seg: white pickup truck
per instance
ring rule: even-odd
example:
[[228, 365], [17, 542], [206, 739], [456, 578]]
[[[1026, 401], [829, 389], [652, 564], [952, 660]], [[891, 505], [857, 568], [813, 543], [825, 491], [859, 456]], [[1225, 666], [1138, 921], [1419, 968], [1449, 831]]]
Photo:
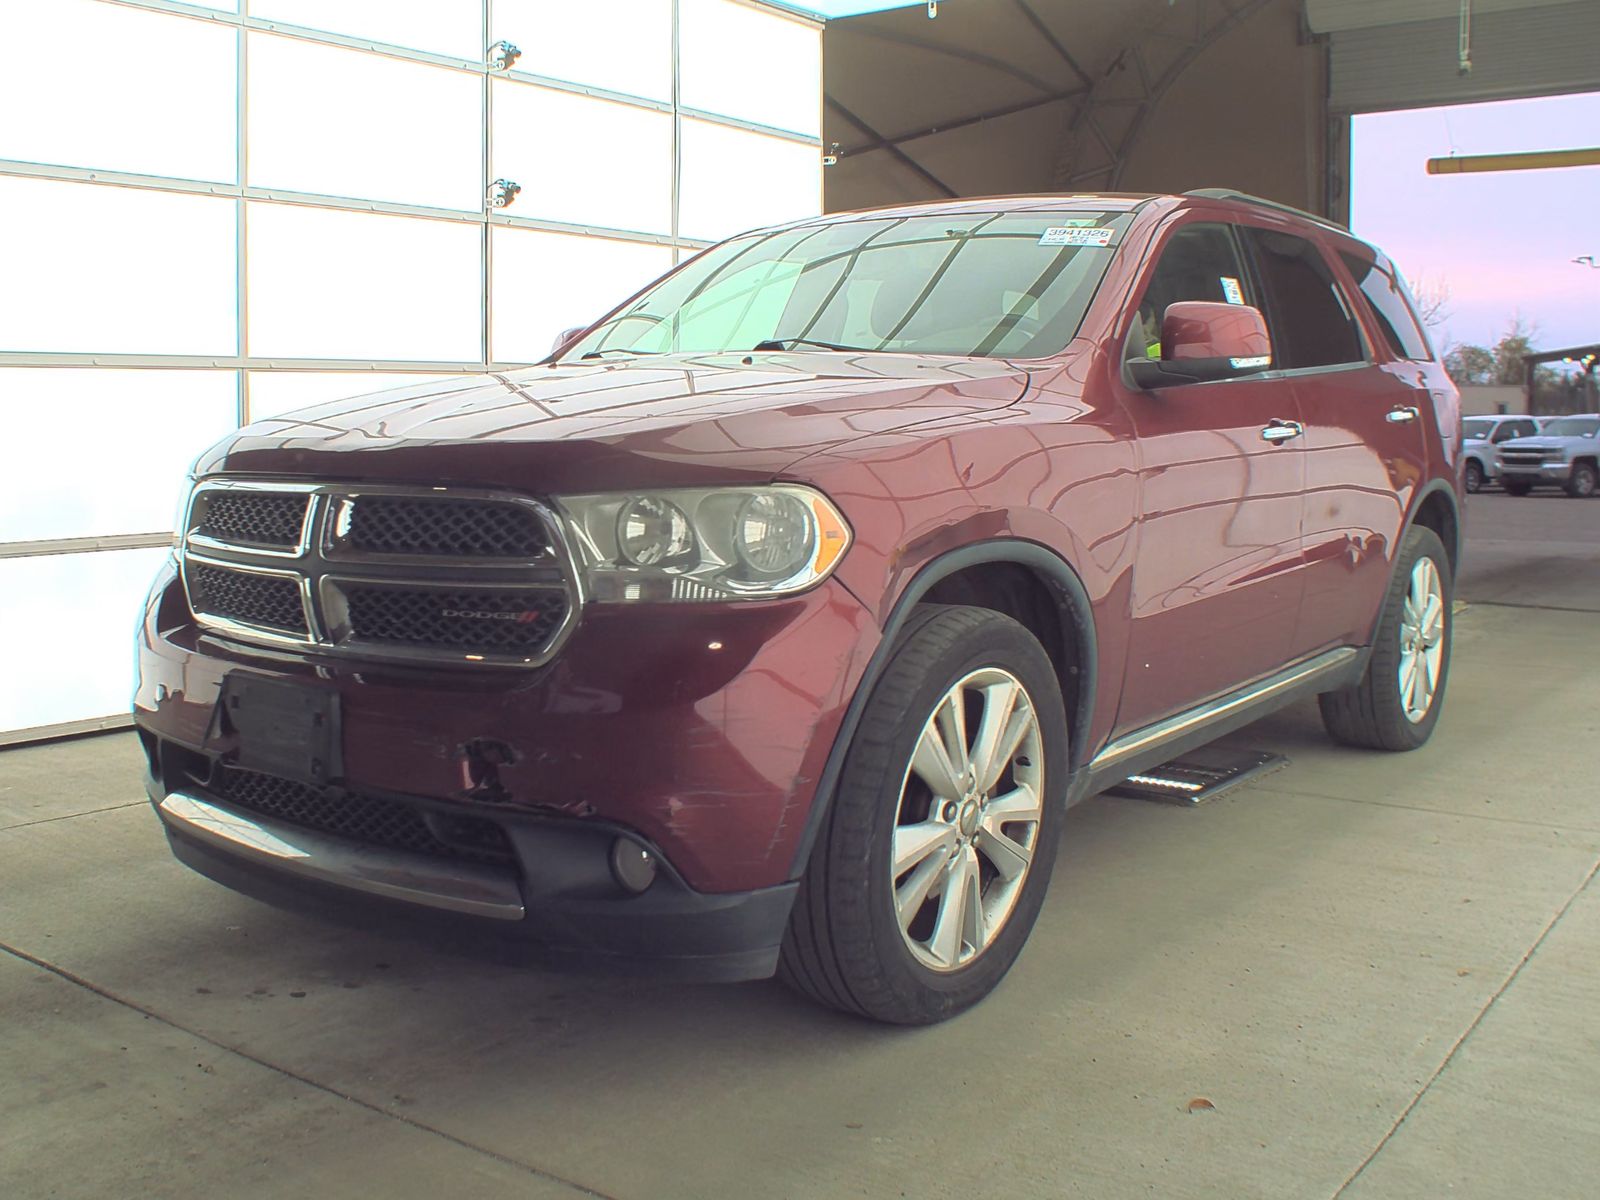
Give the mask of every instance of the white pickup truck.
[[1500, 445], [1497, 456], [1497, 466], [1502, 486], [1509, 495], [1525, 496], [1537, 485], [1561, 486], [1573, 497], [1588, 498], [1600, 491], [1600, 414], [1580, 414], [1546, 419], [1537, 435], [1508, 440]]

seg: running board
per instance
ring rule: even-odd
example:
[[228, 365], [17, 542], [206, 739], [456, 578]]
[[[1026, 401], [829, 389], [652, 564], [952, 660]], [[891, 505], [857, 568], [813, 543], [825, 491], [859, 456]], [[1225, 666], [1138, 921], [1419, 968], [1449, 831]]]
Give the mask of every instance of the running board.
[[1268, 752], [1205, 746], [1173, 760], [1129, 777], [1108, 790], [1107, 794], [1192, 807], [1217, 798], [1246, 783], [1286, 767], [1289, 760], [1284, 756]]
[[1104, 790], [1133, 775], [1144, 772], [1244, 726], [1306, 695], [1337, 689], [1355, 681], [1361, 666], [1361, 650], [1346, 647], [1329, 651], [1196, 708], [1127, 734], [1107, 745], [1088, 765], [1086, 795]]

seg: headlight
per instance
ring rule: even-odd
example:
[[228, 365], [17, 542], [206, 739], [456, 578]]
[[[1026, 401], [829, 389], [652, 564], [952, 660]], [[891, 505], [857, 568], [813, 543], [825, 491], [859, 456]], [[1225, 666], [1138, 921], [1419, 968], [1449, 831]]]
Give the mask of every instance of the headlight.
[[737, 598], [765, 598], [799, 592], [825, 579], [850, 545], [850, 530], [834, 506], [818, 492], [794, 484], [765, 487], [678, 490], [565, 497], [557, 500], [569, 527], [588, 597], [601, 602], [654, 601], [709, 601]]

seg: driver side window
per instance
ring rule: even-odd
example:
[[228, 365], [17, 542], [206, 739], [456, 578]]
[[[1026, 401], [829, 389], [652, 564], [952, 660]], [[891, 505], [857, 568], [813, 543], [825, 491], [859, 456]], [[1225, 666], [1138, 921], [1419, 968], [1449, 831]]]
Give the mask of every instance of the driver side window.
[[1170, 304], [1185, 301], [1203, 301], [1241, 305], [1255, 304], [1230, 226], [1218, 223], [1192, 223], [1179, 228], [1164, 244], [1132, 325], [1125, 348], [1124, 359], [1161, 358], [1161, 323]]

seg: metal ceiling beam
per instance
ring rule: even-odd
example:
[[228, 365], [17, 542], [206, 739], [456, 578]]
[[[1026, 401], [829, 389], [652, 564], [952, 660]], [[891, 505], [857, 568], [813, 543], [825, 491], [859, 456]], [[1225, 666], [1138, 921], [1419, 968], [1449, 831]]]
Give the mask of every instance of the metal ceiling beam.
[[1087, 89], [1076, 88], [937, 124], [844, 149], [841, 154], [851, 156], [903, 145], [909, 142], [1029, 111], [1082, 96]]
[[915, 160], [866, 122], [829, 95], [825, 100], [827, 105], [871, 138], [870, 148], [883, 149], [943, 194], [946, 198], [956, 198], [960, 194]]
[[1092, 79], [1074, 57], [1026, 0], [1013, 0], [1016, 6], [1028, 21], [1087, 87], [1092, 85]]
[[987, 68], [1015, 79], [1042, 93], [1050, 94], [1059, 90], [1059, 84], [1050, 83], [1002, 59], [958, 46], [946, 45], [920, 38], [851, 24], [851, 32], [855, 35], [956, 59]]
[[[1113, 69], [1093, 87], [1069, 122], [1054, 180], [1058, 189], [1073, 190], [1095, 179], [1107, 190], [1118, 189], [1128, 159], [1152, 112], [1197, 58], [1214, 43], [1268, 6], [1274, 0], [1211, 0], [1221, 12], [1211, 21], [1206, 20], [1207, 0], [1194, 0], [1195, 34], [1180, 52], [1153, 78], [1144, 53], [1144, 46], [1162, 39], [1164, 35], [1153, 30], [1140, 42], [1129, 44], [1113, 63]], [[1133, 62], [1139, 80], [1135, 95], [1102, 95], [1119, 68]], [[1098, 117], [1105, 112], [1129, 108], [1133, 110], [1119, 138], [1112, 139], [1105, 131]], [[1085, 166], [1082, 153], [1091, 137], [1104, 153], [1104, 159]]]

